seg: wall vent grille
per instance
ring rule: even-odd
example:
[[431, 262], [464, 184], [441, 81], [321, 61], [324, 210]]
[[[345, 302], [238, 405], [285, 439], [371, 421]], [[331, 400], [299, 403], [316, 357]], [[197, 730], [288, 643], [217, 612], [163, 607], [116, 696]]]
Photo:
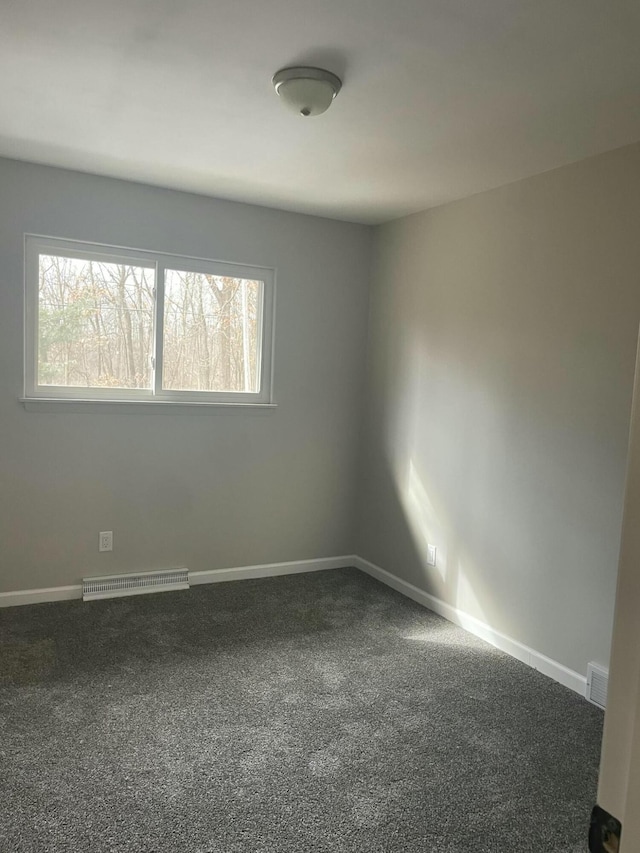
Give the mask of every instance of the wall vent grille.
[[141, 594], [190, 588], [188, 569], [173, 569], [160, 571], [87, 578], [83, 578], [83, 601]]
[[591, 702], [601, 708], [605, 709], [607, 703], [608, 681], [608, 670], [594, 663], [589, 663], [587, 670], [587, 687], [586, 698]]

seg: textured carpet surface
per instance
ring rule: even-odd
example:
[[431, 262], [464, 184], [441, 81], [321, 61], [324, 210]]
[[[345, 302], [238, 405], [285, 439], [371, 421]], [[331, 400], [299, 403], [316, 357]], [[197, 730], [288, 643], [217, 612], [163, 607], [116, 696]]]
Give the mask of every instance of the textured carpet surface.
[[143, 853], [256, 853], [260, 851], [419, 851], [423, 853], [583, 853], [595, 794], [603, 714], [581, 698], [355, 570], [346, 570], [197, 587], [189, 591], [82, 604], [75, 601], [0, 610], [0, 850], [4, 853]]

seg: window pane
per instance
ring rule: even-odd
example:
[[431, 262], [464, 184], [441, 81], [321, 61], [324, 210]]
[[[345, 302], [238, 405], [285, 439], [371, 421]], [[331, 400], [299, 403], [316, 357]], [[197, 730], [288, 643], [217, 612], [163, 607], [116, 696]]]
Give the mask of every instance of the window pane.
[[54, 255], [39, 254], [38, 384], [73, 387], [100, 387], [144, 389], [151, 388], [151, 360], [153, 345], [154, 270], [150, 268], [106, 262], [85, 260]]
[[164, 304], [163, 390], [239, 392], [259, 392], [260, 351], [259, 321], [261, 310], [263, 285], [261, 281], [166, 269]]

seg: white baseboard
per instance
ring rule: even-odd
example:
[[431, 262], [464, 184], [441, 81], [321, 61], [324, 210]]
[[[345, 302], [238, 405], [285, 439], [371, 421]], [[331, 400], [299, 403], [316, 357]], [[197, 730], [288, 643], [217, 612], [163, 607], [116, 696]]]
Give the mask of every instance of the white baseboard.
[[585, 698], [587, 681], [585, 677], [512, 638], [500, 632], [473, 616], [421, 590], [410, 583], [399, 578], [365, 559], [355, 556], [352, 565], [425, 607], [480, 638], [575, 692]]
[[[195, 585], [320, 571], [348, 567], [355, 567], [494, 646], [581, 695], [586, 696], [587, 678], [489, 626], [475, 617], [425, 592], [370, 562], [355, 555], [342, 556], [193, 572], [189, 573], [190, 584]], [[33, 604], [82, 598], [82, 584], [75, 585], [0, 593], [0, 607]]]
[[[345, 556], [286, 562], [222, 569], [190, 572], [189, 579], [191, 585], [203, 584], [311, 572], [354, 566], [355, 557], [351, 555]], [[66, 586], [6, 592], [0, 592], [0, 607], [16, 606], [82, 598], [82, 584]]]
[[82, 598], [82, 584], [62, 586], [55, 587], [5, 592], [0, 593], [0, 607], [4, 607], [52, 602]]
[[356, 558], [352, 555], [314, 559], [258, 565], [224, 569], [189, 572], [190, 585], [204, 584], [255, 578], [260, 578], [335, 569], [355, 566]]

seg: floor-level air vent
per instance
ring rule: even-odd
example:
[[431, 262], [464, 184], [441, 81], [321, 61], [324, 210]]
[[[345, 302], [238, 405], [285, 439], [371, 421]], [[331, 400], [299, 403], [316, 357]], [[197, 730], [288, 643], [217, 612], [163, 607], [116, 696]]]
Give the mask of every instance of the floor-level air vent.
[[602, 708], [606, 708], [608, 685], [608, 670], [594, 663], [589, 663], [587, 670], [587, 689], [586, 698], [594, 704]]
[[183, 589], [189, 588], [189, 575], [187, 569], [174, 569], [170, 570], [89, 578], [83, 579], [83, 601], [90, 600]]

